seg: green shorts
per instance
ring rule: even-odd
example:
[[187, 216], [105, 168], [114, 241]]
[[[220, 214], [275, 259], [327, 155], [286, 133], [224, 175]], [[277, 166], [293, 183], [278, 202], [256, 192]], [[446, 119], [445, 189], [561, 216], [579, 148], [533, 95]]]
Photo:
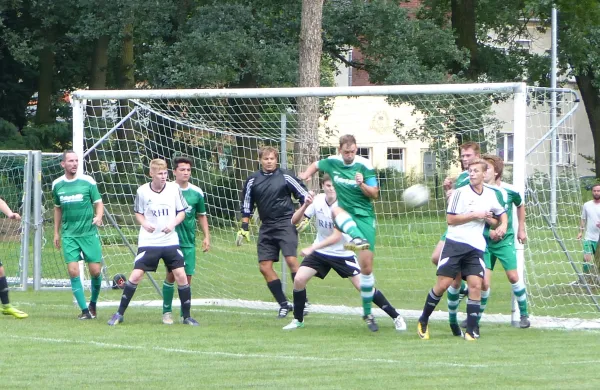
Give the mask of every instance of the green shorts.
[[517, 270], [517, 261], [516, 250], [514, 244], [508, 244], [503, 246], [497, 247], [487, 247], [484, 253], [484, 262], [487, 269], [494, 270], [495, 265], [497, 260], [499, 260], [503, 267], [505, 271]]
[[62, 240], [63, 255], [66, 264], [82, 260], [82, 253], [84, 262], [99, 263], [102, 261], [102, 250], [99, 236], [97, 234], [93, 235], [80, 237], [63, 237]]
[[181, 247], [180, 249], [182, 252], [184, 257], [185, 265], [184, 267], [186, 275], [194, 275], [195, 273], [196, 261], [196, 248], [194, 247]]
[[370, 245], [369, 250], [373, 252], [375, 251], [376, 237], [376, 219], [370, 216], [363, 216], [350, 214], [359, 229], [365, 236]]
[[583, 243], [583, 250], [585, 254], [595, 254], [597, 246], [597, 241], [588, 240], [584, 240]]

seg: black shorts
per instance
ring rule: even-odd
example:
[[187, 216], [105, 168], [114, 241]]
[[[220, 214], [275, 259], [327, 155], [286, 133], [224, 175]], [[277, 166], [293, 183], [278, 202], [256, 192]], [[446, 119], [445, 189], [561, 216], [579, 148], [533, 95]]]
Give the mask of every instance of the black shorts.
[[295, 226], [290, 222], [272, 225], [262, 225], [259, 231], [258, 241], [257, 245], [258, 261], [279, 261], [279, 254], [280, 250], [284, 257], [293, 256], [297, 256], [298, 238], [298, 234]]
[[316, 251], [304, 258], [300, 266], [308, 267], [317, 271], [316, 276], [322, 279], [326, 277], [330, 270], [333, 269], [337, 272], [340, 277], [345, 278], [350, 278], [360, 274], [360, 267], [357, 262], [355, 256], [343, 257], [337, 257], [319, 253]]
[[483, 252], [467, 244], [446, 239], [440, 257], [436, 274], [439, 276], [446, 276], [454, 279], [461, 272], [463, 279], [467, 276], [474, 275], [483, 278], [485, 271], [485, 265], [483, 259]]
[[153, 272], [157, 270], [160, 259], [162, 259], [168, 271], [172, 271], [175, 269], [180, 268], [185, 266], [184, 256], [180, 249], [179, 245], [173, 245], [175, 246], [157, 247], [142, 247], [138, 248], [138, 253], [135, 258], [134, 269], [140, 269], [146, 272]]

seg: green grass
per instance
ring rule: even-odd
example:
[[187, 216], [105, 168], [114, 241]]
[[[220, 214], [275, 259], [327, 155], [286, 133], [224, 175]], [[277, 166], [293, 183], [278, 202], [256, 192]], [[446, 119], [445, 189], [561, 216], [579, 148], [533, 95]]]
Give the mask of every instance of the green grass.
[[482, 339], [471, 343], [451, 336], [446, 322], [431, 322], [432, 340], [422, 341], [415, 335], [415, 321], [408, 321], [409, 331], [397, 334], [388, 318], [380, 318], [380, 332], [370, 333], [359, 317], [310, 314], [304, 329], [288, 332], [280, 330], [290, 320], [276, 320], [274, 312], [194, 306], [193, 313], [202, 325], [198, 329], [177, 324], [169, 327], [160, 324], [160, 308], [130, 307], [124, 323], [112, 329], [105, 324], [114, 309], [100, 308], [98, 320], [82, 322], [76, 319], [77, 312], [69, 292], [11, 292], [12, 301], [31, 314], [29, 319], [0, 318], [2, 345], [0, 349], [1, 388], [97, 388], [109, 386], [121, 388], [162, 388], [174, 386], [193, 388], [297, 388], [320, 389], [397, 388], [414, 389], [466, 388], [549, 389], [597, 389], [600, 383], [596, 368], [600, 363], [597, 331], [523, 330], [504, 325], [484, 324], [481, 329]]

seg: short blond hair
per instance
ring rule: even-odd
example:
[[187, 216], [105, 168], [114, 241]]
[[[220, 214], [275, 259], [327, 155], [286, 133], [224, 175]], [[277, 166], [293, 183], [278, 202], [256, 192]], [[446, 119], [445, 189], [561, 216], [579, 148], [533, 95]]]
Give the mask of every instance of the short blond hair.
[[479, 165], [482, 167], [483, 171], [486, 171], [488, 167], [488, 163], [483, 159], [475, 159], [469, 163], [468, 168], [469, 168], [473, 165]]
[[152, 159], [149, 166], [151, 172], [154, 171], [166, 170], [168, 169], [166, 161], [162, 159]]

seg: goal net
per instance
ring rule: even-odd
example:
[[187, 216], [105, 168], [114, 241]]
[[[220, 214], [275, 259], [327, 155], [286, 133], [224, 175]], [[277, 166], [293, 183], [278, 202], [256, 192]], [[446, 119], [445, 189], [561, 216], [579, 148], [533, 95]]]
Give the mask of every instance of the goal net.
[[[589, 289], [568, 286], [577, 276], [582, 251], [565, 231], [575, 231], [581, 199], [575, 169], [561, 169], [558, 181], [558, 223], [548, 225], [545, 220], [548, 188], [549, 158], [545, 141], [525, 158], [526, 146], [533, 147], [549, 128], [549, 107], [546, 101], [531, 105], [541, 95], [518, 84], [439, 85], [300, 89], [80, 91], [74, 92], [74, 148], [84, 156], [83, 170], [97, 181], [106, 208], [105, 226], [101, 231], [107, 278], [131, 272], [139, 228], [134, 221], [133, 204], [136, 188], [147, 181], [149, 160], [161, 157], [169, 162], [180, 154], [194, 159], [192, 182], [206, 192], [212, 248], [205, 254], [198, 248], [196, 273], [192, 286], [193, 297], [208, 303], [264, 307], [276, 307], [257, 266], [256, 239], [260, 222], [256, 218], [251, 225], [252, 243], [238, 247], [233, 243], [239, 226], [239, 195], [244, 180], [259, 168], [257, 151], [261, 145], [271, 145], [280, 150], [280, 164], [299, 173], [309, 162], [336, 153], [338, 137], [348, 133], [356, 135], [359, 154], [369, 159], [377, 170], [381, 193], [375, 204], [378, 226], [375, 268], [376, 285], [399, 310], [421, 310], [425, 295], [435, 281], [435, 269], [431, 262], [431, 252], [445, 230], [445, 200], [442, 184], [445, 177], [460, 174], [458, 144], [469, 141], [479, 142], [484, 152], [504, 155], [508, 165], [506, 180], [537, 195], [527, 199], [530, 210], [527, 226], [530, 239], [524, 251], [526, 279], [534, 314], [562, 316], [594, 316], [597, 311]], [[313, 279], [306, 290], [313, 305], [343, 311], [359, 310], [360, 296], [348, 282], [331, 273], [325, 280]], [[488, 312], [511, 314], [511, 288], [502, 272], [497, 272]], [[402, 190], [418, 182], [427, 185], [431, 192], [430, 204], [415, 210], [402, 202]], [[134, 298], [144, 302], [158, 300], [164, 273], [161, 269], [141, 284]], [[300, 248], [314, 240], [314, 229], [301, 233]], [[109, 290], [101, 294], [101, 300], [117, 301], [121, 293]], [[287, 279], [286, 292], [290, 300], [292, 288], [288, 272], [279, 275]], [[569, 120], [561, 122], [561, 131], [572, 134]], [[574, 104], [572, 99], [564, 105], [563, 117]], [[569, 244], [563, 249], [553, 232]], [[198, 231], [198, 244], [203, 237]]]

